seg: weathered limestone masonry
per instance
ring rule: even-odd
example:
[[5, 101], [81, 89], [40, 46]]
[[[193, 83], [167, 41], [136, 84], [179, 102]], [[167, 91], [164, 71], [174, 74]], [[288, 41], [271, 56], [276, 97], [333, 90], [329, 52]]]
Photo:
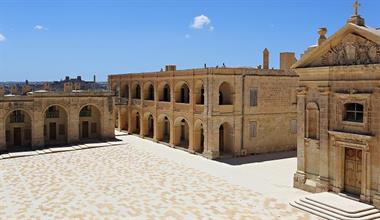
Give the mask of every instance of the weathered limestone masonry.
[[322, 27], [319, 31], [320, 37], [318, 41], [318, 45], [310, 47], [297, 63], [292, 66], [299, 75], [298, 106], [298, 136], [297, 140], [298, 156], [298, 162], [297, 171], [294, 176], [294, 186], [311, 192], [332, 191], [339, 193], [347, 193], [359, 196], [361, 201], [368, 202], [380, 207], [380, 126], [380, 30], [365, 26], [364, 19], [357, 14], [357, 3], [355, 13], [348, 21], [344, 27], [327, 39], [325, 35], [328, 29]]
[[115, 103], [116, 107], [115, 116], [117, 122], [116, 127], [121, 130], [126, 130], [130, 133], [138, 134], [142, 137], [149, 137], [156, 141], [165, 142], [173, 146], [179, 146], [193, 152], [202, 154], [208, 158], [217, 158], [224, 154], [239, 156], [249, 154], [291, 150], [296, 148], [296, 90], [298, 83], [298, 76], [288, 68], [295, 62], [294, 53], [287, 53], [281, 57], [290, 61], [289, 56], [293, 57], [294, 62], [283, 66], [282, 70], [268, 70], [269, 63], [266, 49], [264, 53], [264, 62], [265, 69], [257, 68], [228, 68], [223, 65], [222, 67], [184, 70], [176, 70], [176, 66], [172, 65], [166, 66], [165, 71], [145, 73], [112, 75], [109, 76], [109, 86], [116, 94]]
[[23, 95], [4, 95], [3, 89], [0, 88], [0, 151], [10, 151], [28, 148], [39, 148], [47, 145], [52, 146], [59, 144], [75, 143], [81, 141], [88, 141], [94, 139], [103, 139], [114, 138], [113, 98], [111, 92], [103, 91], [75, 91], [65, 88], [65, 92], [51, 92], [43, 90], [34, 92], [23, 91]]

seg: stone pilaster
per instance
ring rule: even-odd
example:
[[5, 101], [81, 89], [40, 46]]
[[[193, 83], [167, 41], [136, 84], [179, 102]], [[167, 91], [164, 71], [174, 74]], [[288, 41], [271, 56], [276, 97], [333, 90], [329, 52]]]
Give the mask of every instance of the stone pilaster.
[[79, 110], [76, 108], [70, 108], [70, 112], [68, 115], [68, 142], [70, 143], [74, 143], [79, 142]]
[[44, 118], [41, 110], [39, 111], [37, 110], [33, 112], [32, 123], [32, 148], [38, 148], [43, 146], [44, 144]]
[[329, 114], [328, 116], [329, 108], [329, 91], [325, 89], [320, 91], [319, 105], [320, 111], [319, 124], [320, 129], [319, 133], [320, 141], [320, 151], [319, 174], [317, 186], [317, 192], [328, 191], [329, 185], [329, 168], [328, 170], [329, 162], [329, 145], [328, 122]]
[[294, 186], [298, 188], [303, 188], [303, 186], [306, 180], [305, 169], [305, 145], [304, 141], [305, 135], [305, 105], [306, 103], [305, 98], [306, 94], [304, 90], [301, 90], [297, 95], [297, 149], [297, 170], [294, 176]]

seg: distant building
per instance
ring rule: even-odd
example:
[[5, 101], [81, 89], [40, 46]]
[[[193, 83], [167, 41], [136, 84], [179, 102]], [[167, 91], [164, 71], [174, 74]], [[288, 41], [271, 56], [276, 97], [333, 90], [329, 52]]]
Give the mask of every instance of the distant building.
[[50, 92], [51, 91], [63, 91], [63, 86], [65, 82], [70, 82], [79, 86], [81, 90], [97, 90], [102, 89], [106, 90], [107, 88], [107, 83], [103, 82], [96, 82], [96, 78], [95, 74], [92, 81], [84, 81], [81, 76], [77, 76], [76, 78], [71, 78], [67, 75], [64, 80], [49, 82], [30, 82], [27, 80], [24, 82], [0, 82], [0, 85], [4, 87], [6, 93], [11, 93], [12, 86], [16, 86], [18, 90], [21, 90], [23, 86], [27, 84], [28, 85], [30, 86], [31, 91], [34, 91], [43, 90], [44, 86], [45, 83], [49, 83]]
[[[230, 68], [225, 66], [213, 68], [205, 68], [185, 70], [177, 70], [175, 65], [167, 65], [164, 71], [146, 73], [109, 75], [109, 86], [116, 93], [115, 109], [115, 118], [119, 129], [151, 138], [156, 141], [165, 142], [171, 145], [184, 148], [191, 152], [197, 152], [208, 158], [217, 158], [228, 155], [240, 156], [250, 154], [292, 150], [296, 148], [296, 89], [298, 85], [298, 76], [288, 68], [295, 62], [294, 54], [288, 53], [281, 56], [281, 62], [286, 61], [288, 65], [282, 64], [283, 69], [275, 70], [270, 70], [268, 56], [264, 57], [264, 69], [248, 68]], [[293, 63], [288, 62], [293, 59]], [[265, 54], [270, 53], [266, 50]]]
[[[32, 149], [41, 148], [45, 146], [50, 146], [103, 139], [114, 138], [113, 104], [112, 93], [108, 91], [83, 91], [73, 90], [73, 86], [71, 82], [65, 82], [64, 91], [59, 92], [42, 90], [38, 91], [22, 93], [16, 88], [13, 95], [7, 94], [2, 86], [0, 89], [0, 151], [16, 151], [22, 149]], [[29, 85], [24, 85], [22, 91], [30, 91]], [[44, 84], [45, 89], [49, 88], [48, 84]]]

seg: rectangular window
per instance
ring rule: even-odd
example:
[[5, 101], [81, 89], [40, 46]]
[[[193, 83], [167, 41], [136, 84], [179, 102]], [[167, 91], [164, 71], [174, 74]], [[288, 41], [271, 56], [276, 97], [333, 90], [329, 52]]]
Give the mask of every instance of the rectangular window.
[[251, 121], [250, 124], [250, 137], [256, 137], [257, 135], [257, 122], [255, 121]]
[[297, 134], [297, 121], [298, 120], [294, 119], [292, 121], [291, 119], [290, 128], [291, 134]]
[[97, 133], [97, 123], [91, 123], [91, 132], [92, 134]]
[[65, 125], [64, 124], [60, 124], [59, 127], [59, 135], [65, 135]]
[[257, 88], [253, 88], [251, 89], [250, 90], [250, 106], [257, 106]]

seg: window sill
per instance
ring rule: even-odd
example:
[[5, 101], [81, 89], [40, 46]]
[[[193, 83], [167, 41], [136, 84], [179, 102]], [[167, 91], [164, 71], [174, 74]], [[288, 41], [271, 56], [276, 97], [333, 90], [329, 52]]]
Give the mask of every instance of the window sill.
[[364, 122], [360, 122], [346, 121], [342, 120], [342, 124], [345, 125], [351, 126], [364, 127], [365, 125], [365, 123]]

